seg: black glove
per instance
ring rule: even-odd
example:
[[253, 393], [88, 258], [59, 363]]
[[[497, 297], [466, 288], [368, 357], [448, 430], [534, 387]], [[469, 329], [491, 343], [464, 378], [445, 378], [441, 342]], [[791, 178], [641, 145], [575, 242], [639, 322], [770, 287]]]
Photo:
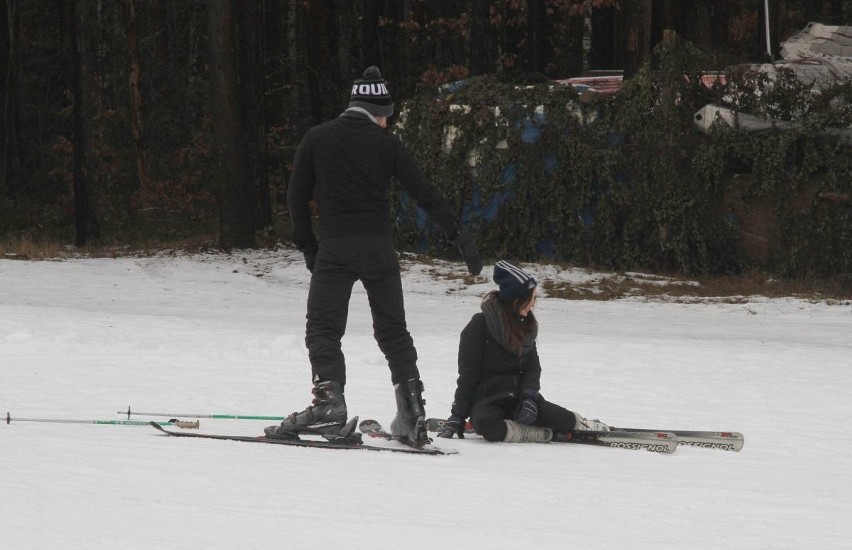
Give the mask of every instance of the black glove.
[[465, 419], [452, 413], [451, 415], [444, 423], [443, 429], [438, 433], [438, 437], [443, 438], [452, 438], [454, 434], [457, 434], [459, 438], [464, 438]]
[[473, 275], [479, 275], [482, 269], [482, 262], [480, 258], [474, 241], [472, 236], [466, 227], [463, 227], [456, 238], [449, 242], [458, 247], [464, 257], [469, 273]]
[[524, 390], [525, 399], [519, 403], [515, 411], [514, 418], [515, 421], [521, 424], [530, 425], [534, 424], [537, 418], [538, 410], [536, 399], [538, 392], [533, 390]]
[[306, 266], [309, 272], [313, 273], [314, 265], [316, 260], [317, 252], [317, 248], [313, 248], [303, 251]]

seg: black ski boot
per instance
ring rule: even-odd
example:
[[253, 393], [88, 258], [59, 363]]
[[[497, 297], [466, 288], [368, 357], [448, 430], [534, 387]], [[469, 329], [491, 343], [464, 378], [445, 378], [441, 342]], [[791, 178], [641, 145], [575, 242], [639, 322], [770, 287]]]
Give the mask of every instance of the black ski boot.
[[314, 398], [312, 404], [303, 411], [292, 413], [277, 426], [269, 426], [264, 430], [267, 437], [281, 439], [297, 439], [300, 433], [320, 435], [330, 440], [339, 439], [347, 436], [347, 412], [342, 384], [334, 381], [316, 382], [312, 391]]
[[397, 414], [391, 423], [391, 433], [394, 437], [407, 444], [418, 448], [431, 442], [428, 437], [425, 425], [425, 401], [422, 397], [423, 385], [419, 379], [412, 379], [394, 386], [397, 408]]

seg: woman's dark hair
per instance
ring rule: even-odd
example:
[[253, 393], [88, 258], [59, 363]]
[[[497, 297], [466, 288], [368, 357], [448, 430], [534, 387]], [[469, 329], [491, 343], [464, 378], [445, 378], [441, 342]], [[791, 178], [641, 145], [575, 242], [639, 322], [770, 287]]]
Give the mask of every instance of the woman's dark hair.
[[492, 299], [500, 304], [504, 323], [506, 339], [512, 350], [516, 350], [520, 354], [522, 349], [522, 345], [526, 339], [527, 335], [537, 326], [537, 321], [532, 311], [529, 311], [526, 317], [520, 317], [519, 312], [529, 301], [532, 297], [532, 292], [523, 297], [507, 302], [498, 300], [498, 291], [495, 290], [488, 293], [485, 299]]

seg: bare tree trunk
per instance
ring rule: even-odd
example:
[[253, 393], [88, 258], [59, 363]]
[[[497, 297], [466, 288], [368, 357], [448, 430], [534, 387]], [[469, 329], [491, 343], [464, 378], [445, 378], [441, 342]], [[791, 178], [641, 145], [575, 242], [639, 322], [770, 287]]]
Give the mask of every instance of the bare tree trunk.
[[323, 121], [324, 117], [321, 102], [319, 67], [323, 59], [328, 58], [324, 49], [324, 40], [326, 15], [324, 6], [319, 3], [306, 2], [305, 6], [307, 21], [307, 46], [306, 51], [308, 64], [307, 71], [311, 118], [313, 124], [317, 124]]
[[351, 68], [360, 61], [360, 56], [352, 46], [361, 41], [361, 26], [354, 23], [357, 13], [352, 3], [343, 2], [339, 3], [333, 3], [332, 18], [333, 25], [330, 34], [329, 48], [331, 56], [329, 66], [331, 73], [331, 86], [335, 93], [331, 95], [333, 111], [339, 112], [344, 103], [339, 99], [345, 92], [345, 98], [348, 102], [349, 95], [348, 88], [351, 83]]
[[852, 7], [846, 5], [845, 9], [843, 0], [832, 0], [828, 2], [830, 7], [828, 9], [831, 21], [839, 25], [849, 25], [850, 21], [849, 18], [844, 17], [844, 10], [846, 10], [849, 16], [852, 16]]
[[636, 74], [644, 62], [650, 58], [652, 10], [652, 0], [631, 0], [623, 5], [626, 24], [625, 45], [626, 58], [624, 69], [624, 77], [628, 78]]
[[276, 0], [264, 0], [264, 57], [267, 61], [268, 68], [265, 72], [266, 102], [265, 106], [267, 123], [273, 127], [279, 127], [283, 125], [289, 110], [287, 103], [290, 94], [286, 91], [293, 85], [285, 73], [286, 64], [285, 59], [290, 46], [289, 37], [286, 22], [289, 9], [289, 3]]
[[[143, 100], [140, 85], [141, 72], [138, 46], [137, 11], [138, 0], [128, 0], [128, 17], [127, 32], [128, 36], [129, 76], [131, 127], [133, 137], [136, 148], [136, 159], [138, 187], [143, 189], [148, 186], [149, 178], [149, 169], [147, 151], [147, 146], [145, 142], [144, 122], [142, 107]], [[127, 195], [132, 197], [132, 192]]]
[[332, 58], [329, 46], [329, 11], [326, 6], [325, 2], [306, 2], [305, 7], [307, 19], [307, 57], [308, 85], [310, 93], [310, 110], [313, 124], [318, 124], [325, 120], [327, 111], [331, 107], [326, 96], [327, 66], [328, 60]]
[[474, 0], [471, 13], [469, 41], [469, 70], [471, 76], [487, 74], [495, 69], [496, 57], [494, 34], [491, 23], [491, 11], [494, 6], [494, 0]]
[[[553, 22], [549, 24], [548, 34], [551, 38], [547, 46], [549, 71], [560, 76], [570, 76], [582, 74], [588, 67], [589, 29], [586, 24], [590, 21], [587, 11], [573, 13], [567, 9], [562, 9], [550, 18]], [[559, 55], [554, 55], [558, 49]]]
[[615, 61], [615, 7], [607, 5], [608, 6], [593, 6], [591, 16], [591, 53], [589, 61], [589, 69], [597, 70], [621, 68], [621, 65]]
[[216, 142], [216, 157], [219, 163], [217, 173], [219, 180], [219, 202], [220, 222], [219, 243], [224, 249], [254, 247], [255, 243], [252, 219], [252, 195], [246, 193], [244, 182], [247, 171], [246, 153], [243, 148], [244, 135], [238, 97], [238, 83], [236, 21], [233, 0], [212, 0], [208, 3], [210, 28], [214, 97], [214, 111]]
[[[398, 25], [411, 19], [415, 10], [412, 5], [412, 0], [385, 1], [383, 15], [391, 21], [391, 25], [382, 28], [382, 47], [387, 48], [387, 53], [383, 52], [381, 69], [384, 77], [388, 77], [392, 75], [401, 75], [397, 78], [402, 79], [404, 74], [410, 76], [413, 71], [412, 67], [414, 63], [411, 54], [411, 49], [406, 42], [407, 35]], [[398, 93], [398, 87], [392, 89], [392, 93]]]
[[258, 29], [264, 29], [264, 1], [241, 3], [238, 15], [238, 98], [242, 120], [244, 161], [246, 170], [241, 179], [246, 188], [244, 192], [252, 198], [250, 217], [251, 227], [256, 231], [271, 225], [271, 210], [267, 158], [267, 142], [264, 101], [264, 36]]
[[548, 19], [545, 13], [545, 4], [544, 0], [527, 0], [527, 27], [525, 65], [526, 72], [544, 74], [549, 60], [547, 44], [547, 35]]
[[85, 6], [78, 6], [77, 0], [65, 0], [63, 4], [66, 36], [66, 50], [70, 56], [71, 76], [70, 89], [73, 99], [72, 121], [74, 214], [75, 218], [75, 245], [80, 247], [99, 237], [99, 230], [96, 218], [89, 181], [87, 139], [85, 110], [87, 97], [83, 80], [83, 75], [88, 66], [87, 51], [83, 46], [82, 30], [87, 28], [87, 15]]
[[294, 0], [288, 0], [285, 17], [286, 53], [286, 62], [284, 66], [284, 74], [288, 92], [288, 112], [290, 120], [299, 128], [305, 128], [313, 125], [311, 89], [309, 82], [312, 71], [306, 66], [307, 50], [309, 46], [306, 36], [306, 11], [302, 1]]
[[0, 0], [0, 200], [9, 195], [20, 175], [19, 129], [17, 107], [17, 54], [16, 47], [18, 36], [17, 16], [14, 3], [6, 0]]
[[710, 51], [717, 45], [713, 45], [713, 6], [711, 2], [707, 0], [701, 1], [693, 2], [689, 4], [689, 14], [683, 18], [689, 22], [688, 28], [689, 32], [686, 34], [691, 42], [695, 43], [698, 47]]
[[725, 51], [728, 49], [729, 41], [728, 33], [730, 24], [729, 21], [729, 2], [726, 0], [715, 0], [714, 3], [713, 13], [712, 38], [715, 51]]
[[381, 0], [364, 0], [363, 4], [362, 27], [362, 39], [363, 45], [361, 53], [361, 66], [355, 68], [362, 70], [367, 67], [373, 65], [382, 67], [380, 44], [378, 32], [380, 9], [378, 5]]

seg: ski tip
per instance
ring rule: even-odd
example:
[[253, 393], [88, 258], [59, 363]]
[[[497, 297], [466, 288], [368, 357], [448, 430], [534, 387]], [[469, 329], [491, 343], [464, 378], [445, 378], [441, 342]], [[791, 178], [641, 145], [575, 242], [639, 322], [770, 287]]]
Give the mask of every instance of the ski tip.
[[427, 444], [420, 447], [410, 447], [413, 449], [421, 451], [425, 454], [444, 455], [454, 455], [459, 454], [459, 450], [455, 449], [440, 448], [431, 444]]
[[735, 450], [740, 450], [744, 443], [744, 437], [742, 433], [738, 432], [721, 432], [721, 437], [727, 440], [734, 442], [736, 446], [739, 447]]
[[680, 440], [680, 444], [684, 446], [707, 449], [713, 449], [734, 452], [740, 452], [744, 444], [744, 438], [742, 434], [737, 432], [716, 432], [709, 438], [691, 438], [678, 436]]
[[355, 416], [348, 421], [341, 429], [339, 435], [340, 437], [345, 438], [351, 436], [355, 431], [357, 425], [359, 417]]
[[724, 450], [729, 450], [735, 452], [741, 451], [744, 445], [744, 437], [742, 433], [738, 432], [721, 432], [719, 435], [722, 440], [717, 448]]
[[171, 433], [155, 421], [151, 421], [150, 420], [149, 425], [160, 431], [164, 433], [168, 434]]
[[377, 429], [381, 430], [381, 425], [377, 421], [373, 419], [365, 419], [358, 424], [359, 429], [363, 432], [372, 432], [377, 430]]

